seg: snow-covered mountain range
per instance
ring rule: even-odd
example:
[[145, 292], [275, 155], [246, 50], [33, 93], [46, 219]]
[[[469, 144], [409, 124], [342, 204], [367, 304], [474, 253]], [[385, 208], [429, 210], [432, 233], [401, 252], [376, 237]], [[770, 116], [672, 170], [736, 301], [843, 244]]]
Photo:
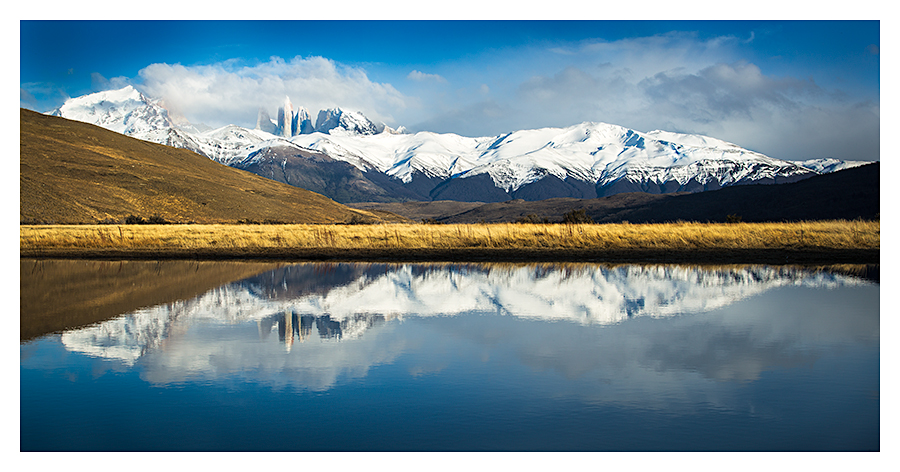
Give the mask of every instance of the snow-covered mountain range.
[[784, 183], [867, 163], [823, 158], [798, 163], [772, 158], [715, 138], [662, 131], [641, 132], [612, 124], [587, 122], [564, 128], [522, 130], [492, 137], [473, 137], [425, 132], [411, 134], [369, 121], [362, 113], [344, 111], [338, 108], [319, 111], [314, 122], [305, 107], [294, 107], [287, 96], [272, 120], [265, 108], [259, 108], [255, 130], [232, 125], [204, 131], [184, 120], [175, 120], [160, 101], [146, 97], [130, 86], [119, 90], [101, 92], [67, 100], [64, 105], [48, 114], [93, 124], [143, 140], [189, 149], [219, 162], [324, 194], [340, 202], [415, 200], [501, 201], [517, 198], [536, 200], [557, 197], [593, 198], [634, 191], [657, 193], [712, 190], [727, 186], [760, 183]]

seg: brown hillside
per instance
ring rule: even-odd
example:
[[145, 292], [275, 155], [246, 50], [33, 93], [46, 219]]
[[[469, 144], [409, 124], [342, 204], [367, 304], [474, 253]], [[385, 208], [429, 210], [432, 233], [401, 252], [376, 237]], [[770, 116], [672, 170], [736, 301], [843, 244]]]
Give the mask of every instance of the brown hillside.
[[157, 215], [171, 222], [233, 223], [243, 219], [258, 221], [271, 220], [290, 223], [327, 223], [346, 222], [353, 218], [367, 220], [402, 219], [393, 215], [351, 209], [321, 195], [222, 165], [189, 151], [137, 140], [96, 126], [20, 109], [20, 221], [47, 223], [94, 223], [107, 218], [119, 221], [131, 214], [146, 218]]

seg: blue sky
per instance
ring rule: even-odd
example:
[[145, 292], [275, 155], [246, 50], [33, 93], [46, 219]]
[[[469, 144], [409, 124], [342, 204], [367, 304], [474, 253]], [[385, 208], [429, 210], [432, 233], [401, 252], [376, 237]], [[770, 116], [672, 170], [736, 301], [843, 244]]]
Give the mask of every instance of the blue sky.
[[562, 127], [589, 120], [613, 123], [644, 131], [657, 129], [710, 135], [779, 158], [796, 160], [823, 157], [865, 160], [879, 160], [881, 27], [878, 21], [202, 21], [20, 21], [20, 107], [48, 112], [70, 97], [131, 84], [193, 122], [215, 127], [231, 123], [253, 127], [259, 106], [273, 115], [285, 96], [314, 112], [333, 106], [364, 112], [371, 119], [415, 131], [451, 132], [469, 136], [488, 136], [523, 128]]

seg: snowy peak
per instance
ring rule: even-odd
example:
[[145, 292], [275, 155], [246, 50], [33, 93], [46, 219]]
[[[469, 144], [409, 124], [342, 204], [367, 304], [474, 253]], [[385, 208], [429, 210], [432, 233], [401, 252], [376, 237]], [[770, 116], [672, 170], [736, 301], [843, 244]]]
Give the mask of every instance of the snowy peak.
[[319, 111], [316, 119], [315, 130], [319, 132], [328, 133], [330, 130], [339, 127], [342, 111], [338, 108], [333, 108]]
[[323, 133], [336, 134], [335, 131], [341, 134], [362, 135], [373, 135], [379, 132], [377, 126], [367, 118], [361, 112], [346, 112], [338, 108], [334, 108], [320, 111], [317, 117], [316, 122], [315, 131]]
[[122, 107], [130, 109], [142, 105], [149, 104], [150, 101], [130, 85], [121, 89], [98, 92], [74, 98], [70, 98], [59, 108], [50, 113], [52, 116], [62, 116], [62, 114], [88, 111], [89, 109], [95, 111], [102, 111]]
[[391, 128], [384, 124], [375, 124], [360, 112], [348, 112], [338, 108], [331, 108], [319, 111], [314, 121], [308, 111], [304, 106], [295, 107], [288, 96], [277, 110], [276, 119], [272, 120], [266, 109], [260, 106], [255, 129], [288, 139], [294, 136], [316, 133], [348, 135], [372, 135], [387, 132], [391, 134], [401, 134], [406, 131], [402, 126], [397, 129]]
[[263, 131], [275, 135], [277, 132], [277, 126], [275, 121], [271, 119], [269, 114], [263, 107], [259, 107], [258, 113], [257, 122], [255, 129]]
[[294, 122], [294, 115], [292, 103], [288, 97], [285, 97], [284, 105], [278, 108], [277, 117], [277, 129], [276, 134], [287, 138], [292, 137], [292, 125]]
[[310, 134], [315, 132], [313, 124], [308, 111], [305, 107], [300, 106], [294, 116], [293, 126], [292, 124], [293, 135], [304, 134]]
[[860, 166], [872, 163], [869, 161], [845, 161], [833, 158], [821, 158], [819, 159], [814, 159], [798, 162], [799, 165], [819, 173], [828, 173]]
[[646, 135], [658, 141], [679, 144], [684, 146], [701, 147], [715, 147], [721, 149], [728, 149], [743, 150], [740, 146], [721, 140], [702, 135], [678, 133], [659, 130], [649, 131]]
[[334, 133], [329, 135], [299, 136], [292, 139], [294, 143], [355, 164], [362, 158], [393, 178], [409, 183], [419, 174], [432, 178], [456, 179], [455, 186], [464, 180], [486, 175], [495, 187], [510, 195], [549, 177], [565, 182], [581, 182], [579, 194], [549, 195], [584, 198], [594, 198], [599, 195], [587, 187], [596, 187], [599, 192], [642, 191], [661, 193], [672, 191], [695, 191], [757, 181], [773, 182], [815, 175], [814, 171], [791, 162], [774, 159], [717, 139], [701, 136], [638, 132], [621, 126], [604, 123], [587, 122], [565, 128], [547, 128], [517, 131], [493, 137], [466, 138], [450, 134], [420, 133], [396, 136], [384, 133], [375, 136], [345, 135]]
[[59, 108], [48, 114], [90, 123], [127, 135], [136, 135], [150, 132], [177, 128], [176, 124], [169, 116], [168, 110], [158, 103], [149, 99], [129, 85], [120, 90], [104, 91], [69, 99]]

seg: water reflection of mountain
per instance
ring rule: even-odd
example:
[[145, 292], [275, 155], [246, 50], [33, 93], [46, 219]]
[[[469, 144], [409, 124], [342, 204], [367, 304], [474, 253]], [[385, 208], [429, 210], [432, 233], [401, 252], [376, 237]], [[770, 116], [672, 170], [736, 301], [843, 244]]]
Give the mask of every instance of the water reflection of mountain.
[[[400, 352], [379, 344], [378, 337], [394, 318], [447, 316], [465, 313], [496, 314], [521, 318], [602, 326], [619, 325], [636, 318], [664, 318], [710, 311], [778, 287], [791, 286], [830, 288], [868, 284], [860, 279], [830, 272], [762, 266], [703, 268], [682, 266], [506, 265], [296, 264], [222, 286], [194, 298], [139, 310], [95, 326], [63, 333], [62, 341], [68, 349], [132, 364], [151, 354], [155, 363], [166, 363], [168, 372], [187, 366], [201, 373], [212, 357], [239, 371], [264, 365], [298, 374], [314, 369], [321, 388], [326, 388], [341, 371], [363, 372], [380, 360], [391, 359]], [[256, 342], [219, 339], [214, 333], [217, 327], [240, 326], [253, 322]], [[302, 358], [289, 356], [273, 367], [278, 351], [297, 351], [298, 342], [304, 344]], [[269, 342], [277, 331], [279, 343]]]
[[363, 332], [385, 321], [384, 317], [380, 315], [358, 315], [351, 318], [339, 321], [332, 320], [330, 315], [318, 316], [307, 314], [300, 314], [289, 311], [265, 317], [257, 321], [260, 339], [265, 341], [273, 331], [277, 331], [279, 341], [284, 343], [288, 351], [295, 341], [303, 342], [311, 338], [314, 332], [322, 339], [329, 340], [343, 340], [345, 333], [349, 339], [361, 336]]
[[315, 294], [325, 294], [336, 288], [346, 286], [363, 278], [371, 279], [379, 277], [390, 270], [394, 266], [383, 264], [301, 264], [287, 265], [240, 281], [238, 285], [261, 298], [278, 299], [289, 299], [307, 296]]

